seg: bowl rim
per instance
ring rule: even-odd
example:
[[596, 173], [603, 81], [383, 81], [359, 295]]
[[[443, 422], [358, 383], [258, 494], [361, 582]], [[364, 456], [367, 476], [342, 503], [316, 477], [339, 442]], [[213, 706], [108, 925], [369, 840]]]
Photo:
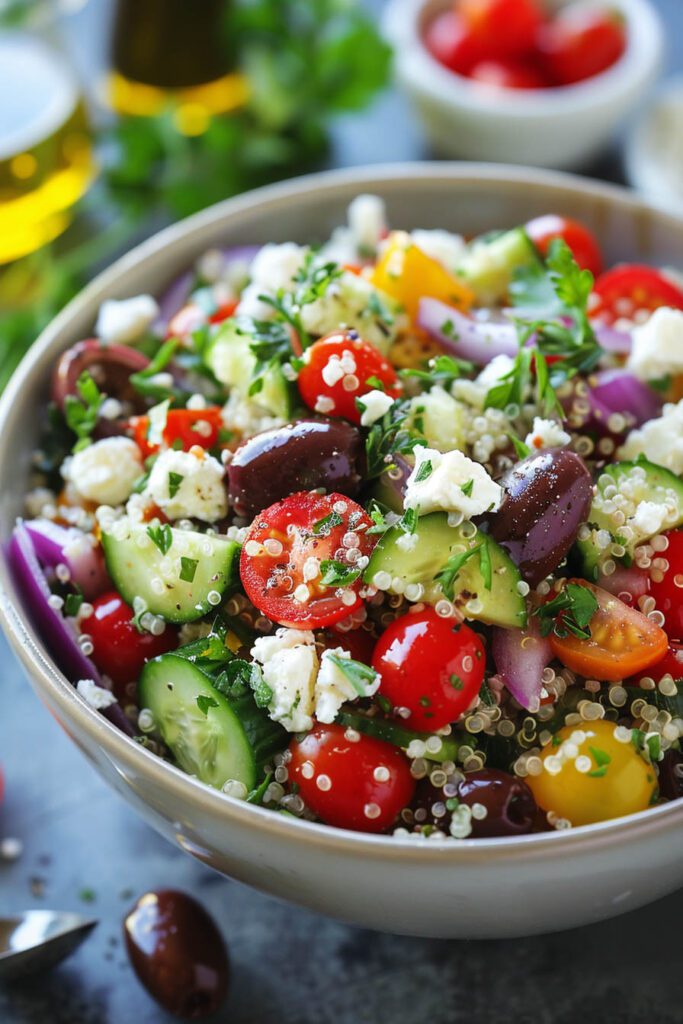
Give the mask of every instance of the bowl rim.
[[[655, 832], [683, 827], [683, 800], [670, 802], [620, 818], [563, 831], [457, 842], [450, 838], [421, 841], [411, 836], [374, 835], [296, 819], [233, 798], [205, 784], [144, 748], [91, 708], [43, 650], [19, 598], [3, 551], [0, 557], [0, 625], [39, 693], [44, 690], [61, 715], [90, 737], [121, 771], [121, 767], [146, 778], [172, 796], [200, 805], [211, 818], [221, 817], [226, 826], [244, 827], [272, 840], [313, 843], [319, 847], [382, 860], [388, 857], [408, 863], [447, 858], [455, 863], [475, 863], [482, 855], [500, 861], [528, 860], [553, 855], [559, 860], [579, 846], [586, 851], [610, 842], [649, 837]], [[566, 189], [589, 200], [599, 199], [669, 222], [674, 219], [683, 234], [683, 217], [664, 212], [622, 187], [560, 172], [500, 164], [457, 162], [413, 162], [323, 171], [263, 187], [226, 200], [166, 228], [133, 248], [94, 278], [45, 328], [13, 375], [0, 399], [0, 436], [4, 436], [8, 421], [19, 414], [24, 386], [44, 371], [43, 363], [72, 318], [97, 301], [127, 270], [154, 258], [179, 239], [199, 234], [218, 219], [228, 227], [231, 218], [259, 207], [290, 202], [315, 192], [323, 202], [325, 192], [351, 186], [361, 191], [402, 182], [422, 189], [429, 180], [466, 184], [534, 185]]]
[[660, 16], [649, 0], [611, 0], [611, 5], [624, 15], [630, 27], [637, 26], [637, 33], [629, 30], [626, 50], [614, 65], [586, 80], [566, 86], [532, 90], [490, 89], [442, 66], [431, 54], [424, 43], [421, 30], [426, 19], [449, 7], [448, 0], [389, 0], [381, 17], [384, 33], [396, 50], [396, 65], [399, 71], [435, 103], [443, 107], [466, 108], [486, 116], [510, 118], [514, 120], [555, 117], [559, 114], [577, 115], [618, 100], [628, 91], [642, 88], [660, 63], [664, 45], [663, 24]]

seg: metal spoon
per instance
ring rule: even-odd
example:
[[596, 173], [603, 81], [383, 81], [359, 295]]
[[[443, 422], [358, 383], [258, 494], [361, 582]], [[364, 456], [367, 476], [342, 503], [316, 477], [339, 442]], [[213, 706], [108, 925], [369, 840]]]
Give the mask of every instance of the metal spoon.
[[23, 975], [50, 969], [67, 957], [80, 945], [97, 923], [95, 919], [87, 919], [74, 913], [42, 910], [31, 910], [6, 918], [0, 918], [0, 981], [8, 980]]

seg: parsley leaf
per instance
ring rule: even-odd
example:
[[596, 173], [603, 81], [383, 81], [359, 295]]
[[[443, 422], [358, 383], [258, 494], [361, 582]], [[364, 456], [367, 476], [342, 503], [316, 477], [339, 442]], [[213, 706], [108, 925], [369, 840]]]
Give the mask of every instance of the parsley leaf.
[[131, 384], [139, 394], [157, 401], [162, 401], [168, 397], [170, 392], [174, 397], [180, 397], [185, 393], [178, 389], [157, 383], [152, 379], [166, 368], [173, 358], [180, 344], [180, 340], [176, 338], [170, 338], [160, 346], [156, 354], [145, 369], [130, 375], [129, 380]]
[[183, 475], [176, 472], [170, 471], [168, 475], [168, 480], [169, 498], [173, 499], [176, 495], [184, 479]]
[[323, 656], [333, 663], [347, 678], [360, 697], [368, 696], [368, 688], [374, 684], [377, 678], [377, 674], [375, 670], [361, 662], [349, 658], [345, 658], [328, 651]]
[[420, 438], [412, 434], [406, 427], [406, 421], [410, 412], [410, 402], [396, 400], [383, 417], [372, 425], [366, 438], [367, 477], [372, 478], [378, 476], [393, 465], [392, 455], [397, 454], [409, 454], [420, 441]]
[[590, 622], [600, 606], [593, 592], [589, 587], [575, 583], [568, 583], [566, 587], [553, 599], [534, 610], [533, 614], [540, 618], [540, 629], [542, 636], [547, 636], [552, 632], [560, 638], [565, 638], [570, 634], [580, 639], [591, 639]]
[[317, 536], [328, 536], [332, 529], [342, 525], [343, 519], [339, 513], [334, 510], [327, 515], [314, 523], [311, 529], [312, 533]]
[[307, 348], [313, 340], [303, 326], [301, 315], [302, 307], [312, 303], [324, 296], [332, 282], [340, 277], [344, 270], [334, 262], [321, 263], [316, 261], [316, 251], [308, 248], [301, 267], [293, 278], [294, 290], [279, 289], [275, 296], [264, 294], [258, 296], [259, 300], [273, 308], [280, 322], [288, 323], [297, 333], [302, 347]]
[[500, 377], [499, 381], [487, 392], [483, 408], [495, 408], [505, 410], [511, 405], [520, 406], [524, 403], [531, 381], [532, 350], [525, 347], [521, 347], [509, 371]]
[[474, 479], [472, 478], [464, 484], [460, 485], [460, 488], [463, 494], [467, 497], [471, 497], [473, 490], [474, 483]]
[[419, 515], [419, 507], [414, 508], [407, 508], [402, 516], [396, 524], [403, 532], [411, 535], [415, 533]]
[[180, 580], [188, 583], [192, 583], [195, 577], [198, 561], [198, 560], [182, 556], [181, 555], [180, 563], [181, 561]]
[[87, 370], [80, 375], [76, 384], [76, 389], [81, 400], [70, 394], [66, 397], [64, 410], [66, 422], [69, 428], [76, 434], [78, 439], [73, 449], [76, 453], [91, 444], [91, 435], [96, 425], [104, 396]]
[[479, 547], [479, 554], [480, 568], [485, 589], [490, 591], [492, 588], [492, 565], [488, 539], [485, 537]]
[[427, 369], [411, 368], [399, 370], [400, 378], [414, 378], [422, 382], [427, 386], [439, 385], [447, 389], [454, 381], [474, 371], [475, 367], [473, 363], [446, 355], [440, 355], [429, 360]]
[[415, 483], [421, 482], [429, 478], [433, 471], [433, 464], [428, 458], [421, 463], [415, 478]]
[[148, 526], [146, 532], [163, 556], [171, 549], [173, 541], [172, 530], [168, 523], [158, 526]]
[[202, 695], [197, 696], [196, 701], [197, 706], [204, 715], [206, 717], [210, 708], [218, 707], [219, 705], [217, 701], [211, 696], [202, 694]]
[[450, 556], [445, 565], [434, 577], [434, 580], [441, 584], [444, 595], [450, 600], [454, 600], [454, 584], [457, 577], [465, 564], [480, 550], [480, 546], [478, 545], [464, 552], [457, 553]]
[[75, 592], [67, 594], [64, 599], [63, 611], [66, 617], [73, 617], [77, 616], [84, 601], [84, 596], [80, 587], [77, 586]]
[[325, 586], [339, 586], [341, 587], [349, 585], [359, 578], [360, 574], [360, 570], [337, 560], [331, 559], [325, 559], [320, 562], [321, 574], [320, 583]]

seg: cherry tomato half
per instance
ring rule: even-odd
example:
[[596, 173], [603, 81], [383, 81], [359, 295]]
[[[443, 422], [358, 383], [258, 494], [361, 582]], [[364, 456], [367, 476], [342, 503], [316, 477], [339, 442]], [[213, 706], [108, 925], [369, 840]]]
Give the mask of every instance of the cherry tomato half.
[[458, 0], [456, 9], [481, 47], [486, 57], [498, 58], [503, 57], [517, 57], [527, 55], [533, 50], [537, 32], [543, 20], [542, 8], [537, 0]]
[[433, 57], [444, 66], [455, 73], [465, 76], [469, 74], [476, 63], [483, 59], [484, 54], [479, 43], [463, 20], [453, 11], [444, 11], [430, 21], [425, 30], [424, 41], [427, 48]]
[[652, 312], [662, 306], [683, 310], [683, 290], [661, 272], [649, 266], [637, 264], [623, 264], [605, 272], [595, 282], [593, 299], [590, 308], [590, 317], [610, 325], [621, 318], [633, 319], [635, 314], [641, 310]]
[[[169, 410], [166, 417], [166, 423], [162, 433], [163, 443], [168, 447], [179, 447], [188, 452], [193, 446], [198, 445], [207, 450], [213, 448], [218, 442], [222, 423], [220, 407], [213, 406], [202, 409], [185, 409]], [[129, 420], [133, 438], [140, 448], [144, 458], [159, 451], [159, 445], [151, 444], [148, 439], [148, 434], [150, 425], [148, 416], [138, 416]]]
[[591, 590], [596, 598], [599, 606], [590, 623], [591, 638], [585, 639], [571, 635], [561, 638], [552, 633], [549, 638], [554, 655], [566, 666], [584, 677], [604, 681], [620, 681], [657, 663], [664, 655], [668, 646], [667, 634], [636, 609], [629, 607], [610, 593], [584, 580], [570, 580], [570, 582]]
[[116, 695], [121, 702], [130, 702], [130, 695], [125, 692], [126, 685], [137, 680], [146, 661], [176, 648], [178, 644], [177, 631], [168, 625], [160, 636], [145, 632], [139, 632], [132, 623], [134, 612], [115, 590], [101, 596], [94, 602], [92, 615], [80, 621], [81, 627], [92, 639], [94, 649], [91, 657], [98, 669], [112, 679]]
[[661, 556], [668, 562], [669, 566], [660, 582], [652, 581], [650, 592], [656, 603], [656, 607], [665, 616], [665, 629], [672, 639], [683, 640], [683, 589], [677, 584], [683, 581], [683, 530], [675, 530], [666, 534], [668, 546]]
[[[363, 509], [349, 498], [337, 493], [322, 495], [315, 492], [298, 492], [272, 505], [258, 515], [252, 524], [242, 549], [240, 568], [242, 583], [249, 599], [265, 615], [281, 625], [304, 629], [324, 627], [339, 622], [362, 604], [358, 592], [362, 585], [354, 559], [371, 554], [376, 539], [364, 531], [373, 524]], [[326, 569], [340, 582], [323, 584]], [[334, 566], [323, 566], [324, 561], [334, 562]]]
[[407, 759], [399, 749], [389, 743], [358, 733], [350, 733], [354, 737], [350, 740], [344, 727], [336, 725], [318, 725], [300, 741], [293, 740], [289, 747], [292, 757], [288, 766], [290, 779], [298, 784], [300, 794], [306, 805], [326, 824], [341, 828], [376, 833], [383, 832], [391, 826], [401, 811], [412, 799], [415, 787]]
[[548, 75], [555, 84], [562, 86], [579, 82], [604, 72], [619, 60], [626, 48], [626, 35], [623, 18], [617, 12], [585, 9], [571, 5], [538, 29], [537, 48], [540, 59]]
[[475, 64], [471, 71], [469, 76], [472, 80], [494, 88], [511, 89], [538, 89], [547, 87], [549, 83], [533, 64], [516, 59], [502, 59], [486, 59]]
[[305, 364], [299, 372], [298, 384], [302, 399], [311, 410], [333, 416], [341, 416], [356, 423], [360, 422], [361, 414], [356, 405], [356, 399], [377, 388], [375, 378], [382, 383], [386, 392], [396, 398], [400, 393], [400, 385], [395, 371], [389, 363], [373, 346], [361, 339], [354, 330], [333, 333], [315, 342], [304, 355]]
[[411, 713], [407, 725], [418, 730], [434, 731], [458, 719], [471, 704], [481, 688], [486, 664], [483, 641], [469, 626], [438, 616], [432, 607], [419, 612], [411, 612], [396, 619], [378, 639], [371, 664], [381, 676], [380, 692], [396, 707], [408, 708]]
[[555, 214], [548, 214], [533, 219], [526, 224], [525, 228], [528, 235], [544, 257], [547, 255], [551, 242], [558, 238], [563, 239], [571, 251], [576, 261], [581, 268], [590, 270], [594, 276], [600, 275], [602, 268], [602, 257], [597, 239], [589, 229], [576, 220]]

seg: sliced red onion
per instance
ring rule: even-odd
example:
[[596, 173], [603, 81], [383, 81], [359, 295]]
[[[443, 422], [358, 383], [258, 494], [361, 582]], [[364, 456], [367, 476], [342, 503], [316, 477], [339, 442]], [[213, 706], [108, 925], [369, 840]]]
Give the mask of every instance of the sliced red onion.
[[[32, 542], [32, 538], [24, 523], [18, 523], [13, 532], [7, 547], [7, 557], [16, 585], [35, 628], [58, 666], [72, 683], [84, 679], [91, 679], [98, 685], [110, 689], [100, 675], [95, 665], [80, 649], [72, 626], [49, 602], [51, 592]], [[119, 704], [112, 704], [101, 712], [111, 721], [129, 735], [135, 735], [135, 730]]]
[[507, 689], [522, 707], [533, 713], [540, 707], [540, 697], [543, 686], [542, 679], [543, 671], [553, 659], [553, 655], [549, 640], [541, 636], [535, 620], [531, 619], [525, 630], [494, 628], [492, 636], [492, 650], [497, 672]]
[[68, 528], [46, 519], [28, 520], [23, 524], [30, 537], [34, 550], [41, 565], [54, 569], [59, 564], [65, 564], [69, 570], [72, 580], [81, 590], [86, 600], [91, 600], [108, 589], [111, 584], [106, 570], [103, 556], [99, 547], [93, 547], [88, 537], [75, 528]]
[[483, 366], [499, 355], [516, 356], [518, 349], [517, 331], [513, 324], [495, 321], [479, 321], [466, 316], [458, 310], [435, 299], [429, 298], [420, 299], [417, 324], [441, 344], [443, 348], [457, 357]]
[[607, 325], [594, 325], [594, 330], [597, 341], [604, 350], [611, 353], [626, 355], [630, 353], [632, 345], [632, 339], [630, 333], [619, 330]]
[[[159, 314], [158, 321], [164, 328], [173, 316], [187, 301], [192, 291], [193, 284], [196, 278], [195, 272], [190, 270], [183, 273], [171, 283], [159, 299]], [[220, 250], [225, 259], [226, 267], [232, 264], [242, 262], [249, 264], [261, 247], [254, 245], [246, 245], [225, 248]]]
[[587, 397], [591, 406], [592, 418], [598, 421], [604, 431], [610, 416], [616, 413], [625, 416], [630, 427], [637, 426], [660, 415], [662, 408], [662, 400], [659, 394], [645, 383], [626, 371], [619, 369], [602, 370], [590, 378], [589, 392]]

